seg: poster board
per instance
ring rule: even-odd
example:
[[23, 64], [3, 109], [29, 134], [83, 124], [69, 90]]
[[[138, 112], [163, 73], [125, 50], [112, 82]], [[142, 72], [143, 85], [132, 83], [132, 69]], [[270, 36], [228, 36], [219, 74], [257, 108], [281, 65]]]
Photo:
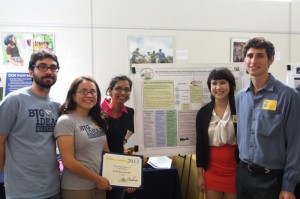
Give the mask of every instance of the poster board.
[[288, 64], [287, 65], [287, 73], [286, 84], [287, 84], [292, 87], [295, 88], [300, 85], [300, 63], [290, 63]]
[[135, 112], [135, 148], [138, 154], [149, 156], [155, 156], [195, 154], [196, 137], [195, 126], [196, 115], [199, 109], [211, 100], [210, 93], [207, 86], [207, 77], [212, 69], [218, 67], [226, 67], [232, 71], [236, 79], [237, 91], [244, 87], [250, 81], [245, 69], [244, 63], [232, 63], [228, 64], [159, 64], [145, 64], [133, 65], [133, 96]]
[[[42, 49], [46, 51], [53, 52], [55, 48], [54, 37], [54, 33], [33, 33], [11, 32], [2, 32], [0, 42], [1, 40], [0, 51], [0, 101], [7, 95], [11, 92], [18, 89], [32, 85], [32, 80], [28, 72], [28, 64], [32, 53], [38, 51]], [[11, 49], [17, 49], [13, 51]]]

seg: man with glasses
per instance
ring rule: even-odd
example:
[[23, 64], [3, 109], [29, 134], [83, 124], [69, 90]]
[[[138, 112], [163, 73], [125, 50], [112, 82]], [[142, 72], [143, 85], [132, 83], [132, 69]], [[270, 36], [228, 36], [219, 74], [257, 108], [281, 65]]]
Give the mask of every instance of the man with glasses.
[[6, 198], [55, 199], [60, 199], [60, 182], [58, 166], [58, 162], [56, 158], [56, 146], [53, 134], [54, 128], [58, 117], [59, 103], [49, 97], [49, 93], [51, 88], [56, 82], [59, 69], [59, 63], [56, 55], [45, 51], [39, 51], [31, 55], [29, 66], [29, 74], [32, 79], [32, 85], [15, 91], [6, 96], [0, 103], [0, 170], [4, 171], [5, 186]]

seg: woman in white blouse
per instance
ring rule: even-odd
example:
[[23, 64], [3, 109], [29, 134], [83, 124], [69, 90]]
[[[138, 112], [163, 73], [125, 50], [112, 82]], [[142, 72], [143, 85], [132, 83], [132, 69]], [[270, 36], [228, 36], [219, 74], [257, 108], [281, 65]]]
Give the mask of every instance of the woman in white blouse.
[[211, 96], [211, 102], [202, 107], [197, 113], [196, 122], [197, 142], [196, 146], [197, 180], [197, 186], [199, 191], [206, 193], [206, 199], [236, 199], [236, 168], [238, 160], [236, 137], [236, 116], [234, 94], [236, 86], [235, 79], [231, 71], [226, 68], [216, 68], [211, 71], [208, 78], [207, 83]]

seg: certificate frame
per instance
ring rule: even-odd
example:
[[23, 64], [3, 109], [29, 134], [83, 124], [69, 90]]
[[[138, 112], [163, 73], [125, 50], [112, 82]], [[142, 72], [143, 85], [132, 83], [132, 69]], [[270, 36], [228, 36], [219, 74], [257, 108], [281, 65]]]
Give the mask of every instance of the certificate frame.
[[141, 189], [143, 186], [143, 156], [139, 155], [134, 155], [120, 154], [107, 152], [103, 154], [102, 161], [102, 173], [101, 171], [102, 176], [108, 179], [111, 185], [111, 186], [136, 188]]

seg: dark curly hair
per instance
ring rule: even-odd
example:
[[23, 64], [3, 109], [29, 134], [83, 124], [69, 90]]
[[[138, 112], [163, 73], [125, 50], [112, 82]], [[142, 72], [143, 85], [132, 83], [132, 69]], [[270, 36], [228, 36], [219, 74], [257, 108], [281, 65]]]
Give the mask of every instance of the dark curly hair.
[[272, 59], [272, 58], [275, 54], [275, 50], [274, 46], [271, 42], [266, 40], [265, 38], [261, 37], [255, 37], [246, 42], [246, 43], [243, 47], [242, 54], [244, 59], [246, 57], [247, 53], [247, 52], [250, 48], [261, 49], [265, 49], [268, 57], [268, 59]]
[[43, 50], [38, 50], [40, 51], [35, 52], [32, 54], [30, 59], [28, 68], [29, 70], [33, 70], [37, 60], [41, 60], [45, 58], [49, 58], [55, 61], [57, 64], [58, 69], [60, 68], [59, 65], [58, 59], [56, 55], [53, 53]]

